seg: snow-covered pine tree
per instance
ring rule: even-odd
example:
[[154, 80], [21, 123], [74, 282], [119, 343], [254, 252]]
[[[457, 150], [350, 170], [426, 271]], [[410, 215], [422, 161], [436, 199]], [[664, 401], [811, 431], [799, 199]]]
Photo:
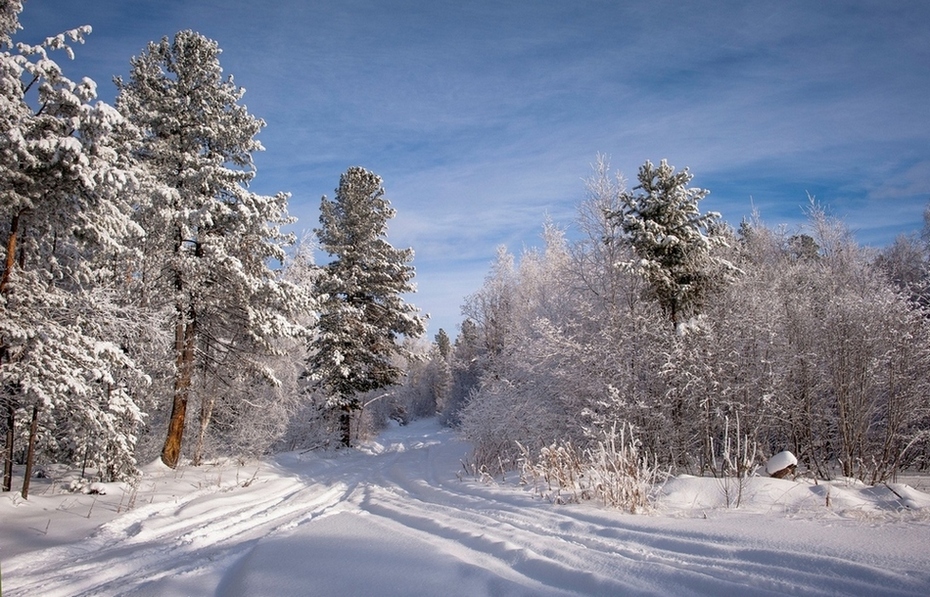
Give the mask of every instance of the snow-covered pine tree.
[[218, 393], [236, 392], [222, 383], [227, 373], [248, 371], [274, 381], [274, 374], [253, 357], [257, 351], [274, 351], [272, 338], [303, 333], [303, 327], [294, 323], [293, 312], [311, 310], [309, 295], [271, 270], [268, 263], [284, 261], [284, 247], [293, 240], [280, 229], [289, 222], [286, 192], [267, 197], [247, 190], [255, 172], [251, 154], [263, 148], [255, 137], [265, 124], [239, 103], [244, 93], [220, 68], [218, 43], [192, 31], [181, 31], [172, 38], [149, 44], [145, 52], [132, 59], [129, 80], [117, 79], [117, 109], [143, 132], [134, 156], [152, 177], [151, 189], [139, 201], [135, 217], [147, 233], [144, 260], [140, 266], [144, 300], [167, 311], [174, 333], [174, 367], [170, 401], [172, 408], [161, 460], [173, 468], [180, 458], [187, 406], [198, 374], [204, 383], [196, 384], [201, 397], [200, 430], [196, 462]]
[[405, 361], [409, 356], [399, 337], [420, 337], [425, 331], [425, 321], [415, 306], [406, 303], [401, 295], [415, 291], [412, 249], [395, 249], [386, 241], [387, 223], [396, 213], [387, 199], [379, 176], [360, 167], [350, 167], [341, 177], [333, 199], [322, 197], [320, 227], [316, 231], [321, 248], [335, 259], [321, 268], [316, 295], [321, 297], [319, 331], [313, 342], [307, 372], [327, 396], [329, 409], [339, 413], [343, 445], [350, 446], [352, 414], [360, 408], [359, 394], [396, 384], [404, 374], [395, 363]]
[[434, 338], [435, 343], [440, 356], [448, 362], [451, 358], [452, 352], [452, 344], [448, 335], [444, 329], [440, 328]]
[[429, 391], [434, 408], [432, 414], [442, 414], [449, 406], [453, 384], [452, 367], [453, 348], [451, 340], [445, 330], [441, 328], [434, 337], [434, 341], [428, 353], [426, 368], [429, 384]]
[[655, 297], [674, 325], [692, 315], [713, 283], [715, 271], [723, 264], [714, 258], [712, 249], [725, 243], [725, 238], [715, 232], [721, 215], [715, 212], [700, 213], [698, 203], [710, 192], [704, 189], [687, 187], [693, 177], [687, 168], [678, 172], [663, 159], [657, 168], [648, 160], [639, 168], [638, 177], [639, 184], [631, 191], [622, 193], [623, 208], [611, 216], [620, 221], [638, 259], [624, 264], [641, 274], [649, 285]]
[[133, 472], [134, 428], [142, 418], [130, 387], [142, 376], [111, 332], [124, 321], [105, 286], [107, 278], [104, 262], [126, 253], [124, 238], [136, 231], [123, 198], [133, 178], [125, 166], [120, 139], [127, 138], [126, 125], [114, 108], [96, 100], [96, 86], [92, 80], [71, 81], [49, 54], [58, 49], [72, 56], [69, 42], [82, 42], [90, 27], [82, 27], [47, 39], [39, 45], [12, 44], [22, 4], [14, 1], [0, 3], [0, 112], [0, 257], [0, 389], [7, 427], [4, 489], [10, 489], [14, 442], [18, 430], [28, 429], [29, 439], [23, 495], [28, 495], [28, 482], [36, 450], [52, 453], [61, 460], [87, 459], [109, 478], [124, 476]]

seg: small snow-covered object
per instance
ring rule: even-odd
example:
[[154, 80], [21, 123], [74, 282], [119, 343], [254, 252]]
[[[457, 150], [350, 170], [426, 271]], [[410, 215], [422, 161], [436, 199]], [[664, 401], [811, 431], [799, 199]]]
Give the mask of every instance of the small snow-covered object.
[[107, 488], [105, 484], [100, 482], [89, 482], [87, 479], [81, 478], [71, 480], [68, 489], [72, 492], [93, 495], [106, 495], [107, 491]]
[[782, 478], [794, 472], [798, 463], [797, 459], [793, 453], [789, 451], [783, 451], [771, 457], [767, 462], [765, 468], [767, 474], [774, 478]]
[[107, 495], [106, 486], [104, 483], [94, 482], [89, 485], [84, 492], [91, 495]]

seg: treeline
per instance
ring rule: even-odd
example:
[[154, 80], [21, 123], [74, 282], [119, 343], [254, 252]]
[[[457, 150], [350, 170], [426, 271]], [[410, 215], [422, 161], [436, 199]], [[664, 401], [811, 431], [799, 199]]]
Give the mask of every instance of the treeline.
[[262, 148], [256, 137], [265, 124], [240, 102], [245, 91], [221, 70], [217, 43], [189, 30], [151, 44], [130, 62], [129, 77], [118, 79], [115, 106], [97, 101], [94, 81], [66, 78], [53, 53], [72, 54], [69, 44], [82, 43], [90, 28], [75, 29], [35, 45], [14, 43], [22, 2], [0, 2], [0, 244], [0, 405], [4, 443], [4, 490], [11, 490], [14, 464], [25, 464], [23, 497], [37, 465], [51, 462], [78, 465], [105, 481], [133, 477], [139, 458], [155, 458], [174, 468], [184, 454], [196, 465], [213, 454], [261, 454], [280, 446], [350, 444], [361, 401], [357, 396], [397, 382], [404, 370], [395, 363], [408, 355], [397, 337], [423, 335], [424, 319], [399, 297], [412, 289], [412, 251], [396, 250], [386, 242], [386, 221], [394, 216], [378, 176], [355, 166], [342, 175], [333, 200], [323, 197], [318, 243], [334, 260], [321, 268], [313, 263], [314, 242], [298, 244], [283, 228], [295, 221], [287, 212], [288, 194], [260, 195], [248, 189], [256, 174], [252, 156]]
[[573, 445], [581, 455], [592, 443], [630, 427], [638, 447], [665, 468], [693, 474], [744, 475], [778, 451], [790, 450], [799, 456], [801, 468], [825, 479], [839, 474], [876, 484], [904, 468], [927, 468], [930, 456], [930, 246], [926, 237], [903, 237], [881, 253], [858, 246], [841, 223], [831, 219], [812, 200], [804, 232], [768, 228], [757, 216], [733, 230], [714, 213], [700, 213], [698, 203], [707, 192], [689, 186], [691, 175], [665, 164], [644, 164], [631, 191], [601, 159], [588, 185], [589, 199], [578, 209], [580, 240], [569, 242], [562, 231], [548, 222], [544, 228], [544, 248], [526, 251], [518, 260], [502, 248], [482, 288], [465, 300], [461, 332], [445, 359], [449, 374], [440, 394], [443, 415], [476, 443], [475, 466], [491, 471], [516, 467], [519, 460], [550, 446]]

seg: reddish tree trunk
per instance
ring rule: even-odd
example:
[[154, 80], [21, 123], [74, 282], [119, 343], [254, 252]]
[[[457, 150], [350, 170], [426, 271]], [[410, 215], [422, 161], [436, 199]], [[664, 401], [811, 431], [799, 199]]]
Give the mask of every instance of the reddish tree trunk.
[[10, 233], [8, 238], [5, 267], [0, 282], [0, 292], [5, 292], [9, 279], [11, 273], [15, 263], [15, 255], [17, 248], [17, 244], [19, 228], [20, 214], [17, 214], [12, 217], [10, 228]]
[[161, 456], [162, 462], [172, 468], [176, 468], [180, 457], [188, 401], [193, 372], [194, 352], [196, 337], [196, 326], [192, 316], [190, 321], [179, 320], [176, 329], [176, 369], [173, 405], [167, 435]]
[[[17, 248], [20, 214], [15, 214], [11, 220], [10, 231], [7, 243], [7, 249], [4, 269], [0, 281], [0, 293], [7, 293], [7, 287], [12, 270], [15, 264], [15, 255]], [[8, 414], [3, 483], [3, 492], [10, 491], [12, 487], [13, 446], [14, 442], [15, 409], [11, 400], [8, 404]], [[0, 368], [3, 364], [4, 356], [8, 356], [6, 345], [0, 345]]]

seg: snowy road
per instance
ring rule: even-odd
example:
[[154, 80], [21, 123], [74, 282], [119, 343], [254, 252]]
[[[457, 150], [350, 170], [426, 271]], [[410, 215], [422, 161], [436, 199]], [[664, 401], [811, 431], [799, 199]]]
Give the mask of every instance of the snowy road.
[[926, 521], [873, 521], [844, 518], [786, 516], [783, 512], [713, 511], [704, 516], [662, 512], [646, 516], [627, 515], [591, 506], [554, 506], [510, 485], [491, 485], [457, 477], [469, 447], [432, 420], [392, 429], [368, 447], [331, 456], [287, 454], [260, 465], [188, 469], [182, 472], [150, 471], [139, 486], [132, 509], [116, 515], [114, 501], [126, 502], [126, 496], [111, 495], [109, 520], [86, 537], [79, 535], [29, 547], [28, 534], [67, 526], [78, 506], [52, 508], [54, 496], [1, 508], [3, 517], [22, 515], [15, 544], [0, 537], [2, 558], [3, 596], [156, 595], [278, 596], [293, 595], [852, 595], [930, 595], [930, 527]]

